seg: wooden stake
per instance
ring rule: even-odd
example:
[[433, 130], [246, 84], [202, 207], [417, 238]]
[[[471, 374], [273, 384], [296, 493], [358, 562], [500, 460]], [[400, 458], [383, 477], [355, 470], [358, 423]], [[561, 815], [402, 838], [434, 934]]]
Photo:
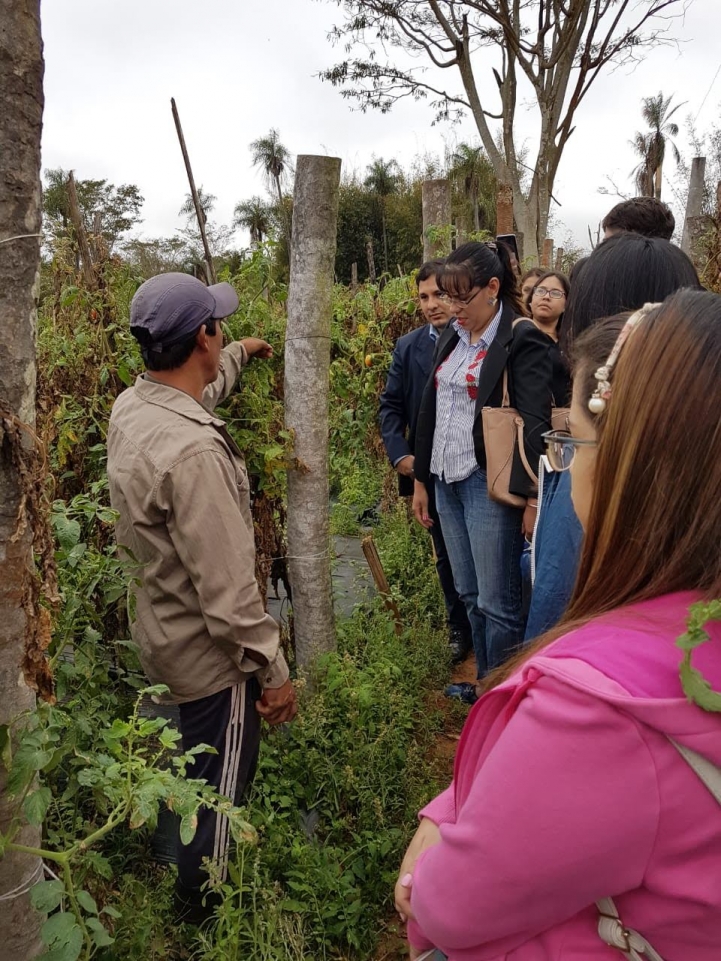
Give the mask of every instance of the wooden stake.
[[376, 274], [374, 258], [373, 243], [372, 239], [368, 238], [366, 245], [366, 250], [369, 274], [369, 279], [371, 283], [375, 283], [376, 279]]
[[196, 214], [210, 281], [214, 285], [217, 279], [205, 230], [205, 215], [200, 204], [199, 196], [196, 188], [179, 116], [175, 100], [171, 97], [171, 108], [184, 161]]
[[362, 549], [377, 588], [383, 598], [385, 606], [393, 616], [396, 634], [400, 635], [403, 631], [403, 625], [399, 609], [391, 594], [390, 588], [375, 544], [372, 535], [369, 535], [362, 540]]

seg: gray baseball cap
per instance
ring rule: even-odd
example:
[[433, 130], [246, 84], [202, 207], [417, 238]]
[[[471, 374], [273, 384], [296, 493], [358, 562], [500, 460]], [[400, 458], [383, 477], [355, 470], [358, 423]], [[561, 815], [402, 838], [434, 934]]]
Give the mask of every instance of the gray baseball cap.
[[134, 334], [136, 329], [146, 330], [152, 341], [151, 350], [159, 352], [183, 340], [198, 330], [203, 323], [212, 318], [219, 319], [227, 317], [237, 310], [239, 303], [238, 297], [232, 285], [225, 282], [206, 287], [199, 279], [182, 273], [167, 273], [158, 275], [144, 282], [133, 297], [130, 310], [130, 331]]

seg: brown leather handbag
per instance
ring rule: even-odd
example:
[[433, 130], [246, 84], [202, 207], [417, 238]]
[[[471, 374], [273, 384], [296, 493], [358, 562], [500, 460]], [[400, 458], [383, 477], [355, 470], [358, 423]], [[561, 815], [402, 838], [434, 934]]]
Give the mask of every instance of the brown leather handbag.
[[[482, 423], [487, 469], [487, 482], [488, 496], [499, 503], [518, 508], [525, 507], [528, 498], [511, 493], [509, 489], [515, 449], [518, 449], [523, 466], [534, 485], [538, 485], [538, 477], [533, 471], [526, 456], [523, 433], [524, 429], [523, 419], [516, 409], [510, 406], [507, 368], [503, 375], [502, 407], [491, 407], [487, 406], [482, 408]], [[554, 408], [552, 410], [552, 427], [554, 431], [568, 430], [569, 408]]]

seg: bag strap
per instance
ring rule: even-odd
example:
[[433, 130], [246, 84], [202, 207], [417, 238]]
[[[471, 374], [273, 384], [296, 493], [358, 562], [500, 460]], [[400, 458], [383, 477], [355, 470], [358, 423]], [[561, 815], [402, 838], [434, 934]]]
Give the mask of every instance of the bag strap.
[[679, 743], [669, 737], [668, 739], [701, 780], [718, 803], [721, 805], [721, 769], [703, 756]]
[[[657, 951], [637, 932], [624, 926], [614, 902], [612, 898], [605, 898], [595, 902], [599, 912], [598, 934], [608, 946], [619, 949], [627, 961], [664, 961]], [[669, 741], [701, 780], [717, 802], [721, 805], [721, 769], [701, 755], [668, 737]]]
[[609, 897], [596, 902], [599, 913], [598, 933], [600, 937], [608, 946], [618, 949], [628, 961], [663, 961], [662, 957], [655, 950], [639, 933], [625, 927], [620, 918], [614, 901]]
[[502, 397], [501, 408], [510, 408], [510, 398], [508, 382], [508, 375], [507, 362], [503, 372]]
[[[519, 414], [514, 420], [516, 426], [517, 436], [517, 444], [522, 463], [527, 474], [535, 486], [538, 486], [539, 479], [531, 467], [525, 452], [524, 432], [524, 423]], [[501, 408], [510, 408], [510, 396], [508, 382], [508, 359], [503, 371], [502, 398]], [[517, 325], [528, 318], [520, 317], [513, 321], [512, 327], [513, 331]]]
[[517, 443], [520, 456], [523, 465], [526, 472], [533, 483], [537, 487], [539, 482], [539, 478], [533, 471], [527, 458], [525, 450], [524, 433], [524, 422], [520, 415], [516, 415], [515, 421], [517, 436]]
[[[510, 397], [508, 383], [508, 363], [510, 358], [510, 354], [506, 360], [503, 371], [502, 400], [501, 407], [506, 408], [510, 407]], [[518, 317], [512, 323], [512, 331], [514, 331], [517, 325], [528, 318]]]

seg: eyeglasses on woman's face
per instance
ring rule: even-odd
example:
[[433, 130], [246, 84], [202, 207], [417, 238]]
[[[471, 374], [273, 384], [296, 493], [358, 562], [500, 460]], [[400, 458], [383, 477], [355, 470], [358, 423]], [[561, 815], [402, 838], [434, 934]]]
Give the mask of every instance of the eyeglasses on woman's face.
[[533, 296], [535, 297], [542, 298], [548, 296], [552, 299], [557, 300], [566, 297], [565, 292], [561, 289], [552, 289], [542, 286], [537, 286], [533, 288]]
[[452, 296], [447, 293], [440, 294], [440, 299], [449, 306], [458, 305], [464, 307], [469, 305], [481, 291], [480, 287], [476, 292], [469, 297], [465, 299], [456, 296]]
[[546, 445], [546, 452], [552, 469], [556, 472], [566, 471], [571, 467], [577, 448], [583, 446], [593, 447], [597, 446], [597, 440], [575, 438], [568, 431], [552, 431], [544, 433], [542, 437]]

